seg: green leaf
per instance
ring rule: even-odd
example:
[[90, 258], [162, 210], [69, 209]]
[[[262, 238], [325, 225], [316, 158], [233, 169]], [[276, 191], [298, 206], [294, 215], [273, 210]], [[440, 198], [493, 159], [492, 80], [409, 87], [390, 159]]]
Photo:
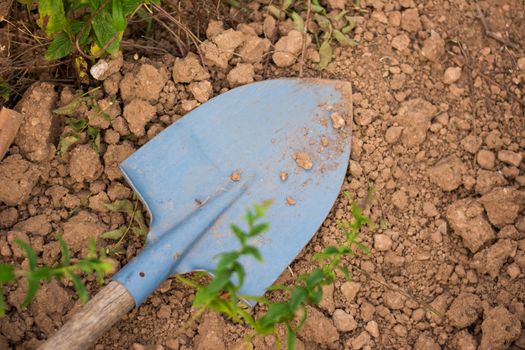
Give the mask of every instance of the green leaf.
[[80, 137], [76, 135], [72, 135], [61, 138], [58, 147], [57, 156], [62, 157], [68, 152], [70, 148], [80, 140]]
[[141, 0], [125, 0], [123, 3], [123, 12], [125, 17], [127, 17], [134, 13], [140, 6], [142, 6], [143, 1]]
[[319, 49], [320, 61], [318, 65], [318, 69], [321, 70], [325, 69], [332, 60], [333, 53], [332, 48], [330, 42], [330, 40], [325, 40], [321, 45]]
[[286, 10], [285, 11], [292, 5], [295, 0], [284, 0], [282, 6], [282, 10]]
[[250, 255], [251, 255], [257, 260], [262, 262], [263, 260], [263, 258], [261, 254], [260, 253], [259, 249], [253, 246], [247, 246], [245, 247], [244, 248], [244, 253]]
[[239, 258], [240, 254], [238, 252], [232, 251], [234, 252], [229, 252], [223, 253], [220, 255], [220, 259], [218, 264], [217, 267], [218, 270], [223, 270], [227, 268], [234, 262]]
[[87, 120], [83, 119], [71, 118], [67, 118], [66, 121], [68, 124], [74, 131], [79, 132], [83, 131], [88, 125], [88, 124]]
[[120, 199], [122, 200], [117, 200], [110, 204], [107, 203], [103, 205], [109, 210], [113, 212], [118, 212], [125, 213], [129, 215], [133, 215], [134, 208], [133, 204], [130, 200], [126, 199]]
[[40, 28], [44, 30], [48, 36], [50, 36], [55, 33], [58, 33], [64, 30], [67, 25], [67, 21], [62, 0], [38, 0], [38, 6], [39, 18], [37, 22]]
[[44, 56], [45, 59], [50, 61], [59, 59], [68, 56], [72, 52], [73, 48], [73, 44], [70, 39], [66, 32], [62, 31], [55, 37], [49, 46]]
[[308, 288], [311, 288], [319, 284], [324, 278], [324, 274], [322, 270], [318, 268], [316, 268], [316, 269], [306, 276], [306, 277], [305, 281]]
[[91, 142], [92, 147], [98, 152], [97, 153], [100, 151], [100, 142], [101, 138], [99, 129], [91, 126], [88, 126], [87, 133]]
[[243, 245], [245, 244], [247, 239], [247, 235], [236, 225], [231, 223], [230, 228], [237, 238]]
[[341, 46], [347, 46], [352, 47], [357, 45], [357, 42], [354, 40], [349, 38], [339, 30], [334, 30], [333, 33], [332, 32], [334, 38], [338, 41]]
[[119, 240], [125, 233], [127, 229], [127, 227], [126, 226], [122, 226], [114, 230], [104, 232], [100, 237], [104, 239], [113, 240]]
[[303, 18], [298, 14], [294, 11], [291, 11], [289, 15], [291, 18], [294, 24], [294, 29], [299, 30], [297, 31], [303, 32], [305, 27], [305, 23]]
[[86, 99], [81, 96], [78, 96], [74, 98], [69, 103], [59, 108], [53, 110], [53, 113], [59, 115], [74, 116], [76, 113], [81, 104], [81, 103]]
[[382, 218], [380, 221], [380, 226], [382, 230], [386, 230], [390, 228], [390, 224], [387, 219]]
[[274, 5], [269, 5], [267, 8], [268, 11], [271, 15], [280, 20], [284, 20], [286, 16], [286, 12], [279, 8]]
[[35, 296], [40, 286], [40, 281], [30, 275], [27, 278], [27, 290], [26, 295], [20, 307], [22, 309], [26, 308]]
[[138, 225], [134, 227], [133, 228], [133, 233], [139, 236], [145, 236], [147, 235], [149, 231], [144, 218], [143, 214], [140, 210], [136, 210], [134, 216], [134, 222]]
[[305, 301], [308, 296], [308, 291], [303, 287], [296, 287], [293, 291], [289, 301], [290, 308], [294, 313], [300, 305]]
[[112, 14], [113, 26], [118, 32], [122, 32], [125, 30], [126, 26], [127, 25], [125, 16], [124, 16], [122, 0], [112, 0]]
[[266, 231], [269, 229], [269, 224], [267, 223], [263, 223], [256, 225], [250, 229], [250, 231], [248, 235], [248, 237], [253, 237], [257, 236]]
[[269, 304], [267, 313], [260, 319], [262, 324], [267, 326], [268, 325], [274, 325], [280, 321], [294, 315], [291, 311], [287, 303], [278, 302], [278, 303]]
[[4, 316], [5, 316], [5, 306], [3, 294], [3, 290], [0, 289], [0, 318]]
[[341, 32], [345, 34], [349, 33], [350, 32], [355, 28], [356, 24], [355, 18], [354, 18], [350, 16], [345, 16], [346, 21], [347, 19], [347, 23], [342, 29], [341, 27]]
[[15, 281], [16, 277], [14, 273], [14, 266], [10, 264], [0, 264], [0, 288], [2, 284], [9, 283]]
[[294, 350], [295, 348], [296, 339], [296, 335], [293, 330], [287, 322], [286, 326], [287, 334], [287, 349], [290, 350]]
[[3, 102], [8, 102], [10, 98], [11, 90], [8, 83], [4, 81], [0, 77], [0, 97], [5, 101]]
[[61, 259], [62, 265], [68, 266], [69, 264], [70, 266], [70, 260], [69, 249], [65, 241], [64, 240], [60, 235], [58, 238], [61, 253], [62, 257]]
[[[93, 19], [93, 29], [96, 35], [97, 43], [100, 48], [104, 48], [108, 44], [108, 45], [105, 51], [111, 54], [116, 52], [119, 48], [120, 42], [119, 34], [117, 30], [113, 25], [112, 19], [107, 12], [102, 11]], [[110, 44], [107, 43], [111, 42]]]
[[88, 302], [89, 296], [87, 290], [85, 286], [82, 282], [79, 276], [74, 273], [70, 271], [66, 271], [66, 275], [72, 282], [78, 295], [80, 300], [84, 302]]

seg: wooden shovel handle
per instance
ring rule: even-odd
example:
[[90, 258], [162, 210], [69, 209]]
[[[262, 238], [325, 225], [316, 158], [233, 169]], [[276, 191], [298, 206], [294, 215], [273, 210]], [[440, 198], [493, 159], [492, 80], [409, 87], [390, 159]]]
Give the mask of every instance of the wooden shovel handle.
[[55, 334], [42, 345], [39, 348], [39, 350], [70, 350], [85, 349], [94, 344], [110, 327], [135, 306], [134, 299], [124, 286], [115, 281], [112, 281], [104, 288], [76, 314]]

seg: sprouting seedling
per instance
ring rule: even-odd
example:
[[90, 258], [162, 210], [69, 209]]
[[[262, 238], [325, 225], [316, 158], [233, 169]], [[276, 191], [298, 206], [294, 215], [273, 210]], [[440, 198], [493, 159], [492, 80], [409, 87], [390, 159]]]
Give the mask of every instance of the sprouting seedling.
[[[339, 228], [344, 236], [339, 245], [327, 247], [320, 253], [314, 255], [313, 260], [320, 265], [310, 272], [300, 275], [293, 286], [274, 285], [268, 288], [268, 292], [279, 290], [285, 292], [287, 296], [284, 301], [272, 302], [265, 296], [259, 297], [247, 295], [236, 295], [242, 287], [245, 276], [243, 265], [238, 260], [243, 256], [251, 256], [261, 262], [263, 258], [255, 246], [248, 245], [250, 240], [264, 233], [269, 227], [268, 223], [258, 223], [263, 217], [266, 210], [266, 205], [257, 205], [252, 209], [247, 211], [245, 219], [249, 227], [246, 231], [235, 225], [231, 226], [232, 231], [240, 242], [241, 246], [238, 250], [219, 254], [217, 267], [213, 272], [214, 278], [207, 284], [202, 284], [196, 281], [181, 276], [177, 276], [179, 280], [188, 285], [197, 289], [197, 293], [192, 304], [199, 310], [189, 322], [193, 321], [207, 309], [221, 313], [235, 322], [242, 321], [253, 329], [253, 333], [248, 338], [258, 335], [275, 335], [280, 348], [281, 341], [278, 331], [279, 325], [283, 325], [287, 331], [287, 349], [294, 349], [296, 337], [308, 316], [307, 311], [307, 305], [317, 305], [321, 302], [323, 294], [323, 287], [334, 282], [338, 272], [342, 273], [346, 279], [351, 279], [350, 273], [343, 263], [343, 258], [355, 255], [354, 246], [368, 255], [369, 249], [359, 241], [358, 234], [363, 226], [372, 224], [370, 220], [356, 203], [352, 202], [351, 208], [352, 220], [339, 223]], [[243, 299], [255, 301], [266, 307], [266, 312], [256, 318], [244, 308], [239, 306], [239, 301]], [[297, 313], [301, 314], [300, 320], [296, 321]]]
[[[87, 290], [80, 277], [81, 273], [89, 274], [93, 273], [96, 274], [99, 284], [102, 284], [104, 275], [112, 271], [113, 267], [111, 263], [107, 261], [103, 249], [98, 254], [96, 248], [94, 241], [90, 241], [88, 253], [87, 257], [72, 263], [67, 245], [62, 237], [58, 237], [62, 257], [61, 262], [57, 265], [52, 267], [46, 266], [38, 266], [37, 261], [37, 254], [28, 243], [20, 240], [15, 240], [16, 244], [21, 247], [25, 254], [28, 262], [28, 270], [17, 270], [13, 264], [0, 264], [0, 287], [15, 282], [19, 277], [27, 280], [27, 290], [26, 295], [20, 307], [22, 309], [28, 306], [35, 296], [39, 288], [42, 281], [48, 282], [54, 278], [58, 279], [65, 278], [71, 281], [81, 301], [86, 302], [89, 296]], [[5, 307], [3, 299], [2, 289], [0, 289], [0, 316], [5, 315]]]

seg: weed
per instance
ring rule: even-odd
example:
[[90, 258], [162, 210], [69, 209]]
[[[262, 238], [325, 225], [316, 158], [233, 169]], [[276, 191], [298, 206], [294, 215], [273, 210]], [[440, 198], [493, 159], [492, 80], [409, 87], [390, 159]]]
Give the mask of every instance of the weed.
[[[333, 55], [333, 47], [335, 43], [341, 46], [354, 46], [358, 43], [348, 36], [354, 28], [356, 23], [354, 17], [350, 15], [349, 10], [336, 11], [328, 12], [326, 7], [321, 4], [319, 0], [282, 0], [280, 7], [271, 3], [267, 6], [268, 13], [277, 19], [282, 20], [290, 19], [293, 23], [295, 29], [301, 32], [309, 32], [314, 36], [320, 57], [320, 61], [318, 65], [318, 70], [323, 70], [332, 61]], [[227, 4], [234, 7], [242, 8], [242, 3], [238, 0], [226, 0]], [[351, 5], [351, 9], [356, 10], [360, 10], [360, 1], [356, 1]]]
[[88, 274], [95, 273], [98, 278], [98, 282], [102, 285], [104, 274], [112, 272], [113, 268], [111, 263], [105, 260], [105, 254], [103, 250], [99, 253], [97, 253], [94, 241], [89, 242], [89, 252], [86, 258], [78, 260], [73, 264], [70, 258], [69, 250], [64, 240], [58, 236], [62, 258], [60, 264], [52, 267], [44, 266], [41, 267], [37, 266], [37, 254], [25, 241], [17, 240], [14, 242], [21, 247], [25, 253], [28, 263], [28, 270], [20, 270], [11, 264], [0, 264], [0, 316], [5, 315], [5, 309], [3, 295], [3, 286], [14, 282], [19, 278], [25, 278], [27, 281], [27, 290], [26, 295], [20, 307], [22, 309], [28, 306], [36, 294], [42, 281], [49, 281], [54, 278], [58, 279], [65, 278], [71, 281], [80, 299], [85, 302], [88, 300], [88, 293], [86, 287], [82, 282], [78, 273], [84, 273]]
[[37, 24], [44, 31], [48, 37], [53, 38], [44, 57], [49, 60], [56, 60], [67, 56], [76, 50], [86, 58], [97, 58], [107, 53], [112, 54], [119, 50], [122, 37], [127, 25], [128, 19], [137, 13], [143, 15], [147, 14], [143, 6], [160, 0], [88, 0], [84, 1], [66, 0], [19, 0], [30, 10], [35, 2], [38, 9], [39, 17]]
[[[307, 306], [320, 304], [323, 294], [323, 287], [333, 283], [337, 277], [337, 273], [341, 273], [346, 279], [350, 279], [350, 273], [343, 263], [343, 258], [353, 256], [356, 248], [368, 254], [368, 248], [358, 240], [358, 234], [363, 226], [372, 226], [371, 221], [354, 201], [351, 205], [351, 211], [353, 218], [351, 222], [344, 221], [339, 223], [339, 228], [344, 237], [339, 246], [330, 246], [314, 256], [313, 260], [319, 264], [313, 271], [300, 275], [293, 286], [273, 285], [267, 291], [282, 290], [287, 295], [284, 301], [272, 302], [266, 297], [259, 297], [247, 295], [237, 295], [238, 291], [242, 288], [245, 276], [244, 267], [238, 260], [244, 256], [251, 256], [261, 262], [263, 258], [255, 246], [249, 245], [249, 241], [267, 231], [269, 227], [269, 223], [260, 223], [269, 204], [256, 205], [246, 213], [244, 219], [248, 225], [247, 230], [243, 230], [239, 226], [231, 225], [231, 230], [240, 242], [241, 247], [237, 250], [223, 253], [218, 256], [218, 264], [212, 273], [214, 277], [208, 284], [202, 284], [195, 280], [178, 276], [179, 281], [198, 289], [192, 305], [198, 309], [196, 316], [200, 315], [206, 310], [212, 310], [223, 314], [235, 322], [243, 321], [252, 328], [254, 332], [250, 337], [254, 335], [274, 335], [280, 344], [278, 332], [278, 326], [283, 325], [287, 331], [287, 349], [294, 349], [296, 336], [307, 317]], [[238, 304], [241, 299], [255, 301], [266, 306], [266, 312], [256, 318]], [[298, 313], [302, 315], [297, 322]]]

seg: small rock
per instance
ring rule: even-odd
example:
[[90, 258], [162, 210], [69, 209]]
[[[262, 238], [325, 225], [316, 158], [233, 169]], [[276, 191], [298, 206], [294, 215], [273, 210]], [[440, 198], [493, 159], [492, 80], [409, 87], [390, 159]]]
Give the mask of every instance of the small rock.
[[402, 133], [403, 129], [403, 127], [399, 127], [393, 126], [388, 129], [387, 130], [385, 134], [385, 141], [390, 144], [392, 144], [398, 141]]
[[429, 38], [424, 41], [422, 51], [422, 55], [429, 60], [433, 62], [438, 62], [445, 53], [445, 42], [438, 33], [432, 30]]
[[445, 70], [443, 77], [443, 82], [448, 85], [452, 84], [456, 82], [460, 79], [462, 69], [459, 67], [450, 67]]
[[506, 150], [503, 150], [498, 152], [498, 160], [499, 160], [507, 164], [517, 167], [519, 167], [521, 163], [522, 159], [522, 155], [519, 153]]
[[383, 293], [383, 301], [385, 305], [389, 308], [393, 310], [398, 310], [403, 308], [405, 304], [406, 298], [406, 297], [401, 294], [397, 292], [391, 291], [387, 291]]
[[475, 350], [479, 347], [478, 346], [476, 339], [472, 334], [470, 334], [468, 330], [462, 330], [456, 334], [452, 340], [453, 348], [457, 350]]
[[475, 254], [471, 262], [471, 266], [481, 273], [488, 274], [493, 278], [498, 277], [501, 269], [507, 260], [507, 259], [516, 255], [517, 247], [517, 242], [509, 239], [500, 239], [493, 245]]
[[461, 143], [462, 147], [468, 152], [472, 154], [476, 154], [481, 146], [482, 142], [482, 139], [475, 135], [471, 134], [467, 136], [461, 141]]
[[348, 303], [353, 303], [361, 287], [361, 283], [355, 282], [344, 282], [341, 287], [341, 291]]
[[254, 74], [255, 74], [254, 70], [253, 65], [245, 63], [240, 63], [227, 74], [227, 79], [231, 87], [247, 84], [254, 81]]
[[21, 158], [20, 155], [14, 155], [6, 158], [0, 163], [0, 183], [2, 184], [0, 187], [0, 201], [10, 206], [25, 204], [29, 198], [32, 191], [39, 179], [40, 173], [35, 165]]
[[276, 33], [277, 23], [277, 22], [273, 16], [269, 15], [264, 19], [263, 26], [263, 31], [266, 38], [273, 40]]
[[110, 56], [106, 59], [100, 59], [96, 64], [91, 67], [90, 72], [93, 77], [97, 80], [102, 81], [106, 80], [110, 76], [119, 72], [123, 64], [123, 57], [120, 51], [115, 54]]
[[[226, 70], [228, 67], [228, 63], [233, 54], [233, 53], [224, 52], [217, 47], [217, 45], [210, 41], [205, 41], [200, 45], [200, 49], [203, 55], [205, 64], [211, 67], [215, 66], [221, 69]], [[200, 80], [204, 80], [210, 78], [208, 77]]]
[[264, 56], [271, 46], [271, 42], [265, 38], [260, 38], [256, 36], [250, 36], [244, 43], [239, 50], [239, 54], [242, 58], [243, 62], [253, 64], [261, 62]]
[[[296, 61], [297, 57], [301, 51], [303, 44], [303, 34], [296, 30], [292, 30], [285, 36], [280, 38], [275, 45], [275, 51], [272, 57], [275, 64], [279, 67], [287, 67], [291, 65]], [[308, 47], [308, 41], [307, 44]]]
[[158, 344], [156, 345], [143, 345], [139, 343], [133, 343], [132, 346], [132, 350], [164, 350], [164, 348], [163, 346]]
[[188, 89], [192, 94], [197, 101], [201, 103], [203, 103], [209, 100], [213, 91], [213, 89], [212, 85], [209, 81], [206, 80], [202, 81], [189, 83]]
[[326, 311], [330, 312], [328, 313], [333, 313], [335, 309], [334, 292], [334, 285], [332, 284], [328, 284], [330, 285], [323, 286], [322, 291], [323, 289], [323, 294], [319, 307]]
[[338, 310], [335, 310], [332, 317], [334, 324], [338, 331], [343, 332], [349, 332], [357, 328], [357, 323], [352, 315], [351, 315], [340, 309], [336, 309]]
[[402, 12], [401, 17], [401, 28], [408, 32], [411, 32], [416, 33], [421, 30], [421, 22], [419, 16], [418, 10], [415, 8], [411, 8], [413, 9], [408, 9]]
[[350, 173], [352, 176], [357, 178], [361, 176], [363, 172], [363, 170], [361, 166], [360, 166], [358, 162], [351, 160], [350, 161], [350, 165], [349, 167]]
[[495, 166], [496, 157], [494, 153], [490, 151], [486, 150], [481, 150], [477, 153], [476, 160], [477, 162], [480, 167], [484, 169], [488, 169], [489, 170], [494, 168]]
[[487, 312], [481, 327], [482, 331], [482, 336], [479, 350], [503, 350], [508, 349], [512, 342], [519, 338], [521, 331], [521, 325], [520, 320], [503, 306], [498, 306]]
[[79, 213], [71, 218], [63, 224], [63, 238], [74, 253], [88, 248], [88, 244], [91, 239], [97, 239], [102, 233], [106, 231], [106, 226], [102, 224], [97, 216], [87, 211], [80, 211]]
[[414, 350], [439, 350], [441, 349], [440, 345], [436, 342], [435, 343], [434, 339], [429, 336], [425, 334], [421, 334], [416, 341], [416, 342], [414, 346]]
[[161, 92], [168, 79], [168, 72], [164, 69], [158, 69], [151, 65], [147, 64], [142, 64], [138, 67], [139, 68], [125, 74], [119, 85], [122, 99], [126, 102], [138, 98], [152, 102], [156, 102], [159, 98]]
[[422, 143], [426, 138], [427, 131], [430, 126], [432, 118], [438, 109], [430, 103], [420, 98], [416, 98], [402, 103], [398, 111], [397, 117], [396, 119], [400, 126], [404, 127], [402, 135], [402, 140], [405, 145], [409, 147], [413, 147]]
[[352, 349], [356, 349], [357, 350], [361, 349], [366, 346], [370, 343], [371, 339], [370, 335], [366, 331], [362, 331], [358, 336], [351, 341]]
[[382, 234], [378, 234], [374, 235], [374, 248], [379, 251], [387, 251], [391, 249], [393, 244], [392, 240], [388, 235]]
[[74, 148], [71, 152], [71, 156], [69, 166], [69, 174], [74, 180], [81, 183], [84, 181], [90, 182], [95, 180], [103, 173], [103, 169], [98, 152], [94, 150], [91, 145], [80, 145]]
[[507, 268], [507, 273], [511, 279], [515, 279], [521, 274], [521, 270], [519, 265], [516, 263], [511, 263]]
[[136, 136], [140, 137], [145, 135], [145, 127], [147, 123], [153, 119], [156, 115], [156, 108], [144, 100], [137, 98], [128, 103], [124, 108], [123, 116], [127, 120], [130, 131]]
[[346, 123], [345, 120], [339, 113], [336, 112], [331, 114], [331, 119], [333, 128], [338, 129], [339, 129], [345, 126]]
[[42, 214], [43, 215], [36, 215], [16, 224], [13, 228], [16, 230], [37, 235], [44, 236], [52, 232], [52, 227], [49, 221], [49, 219], [46, 215]]
[[410, 39], [407, 35], [403, 33], [394, 37], [391, 42], [391, 46], [395, 49], [399, 51], [403, 51], [407, 49], [410, 43]]
[[281, 172], [280, 175], [280, 180], [284, 182], [288, 179], [288, 173], [284, 172]]
[[[11, 231], [7, 232], [7, 240], [13, 252], [13, 255], [18, 258], [26, 256], [24, 250], [15, 242], [18, 240], [22, 241], [29, 244], [30, 242], [28, 235], [24, 232], [20, 231], [13, 230], [15, 231]], [[19, 304], [14, 305], [18, 307]]]
[[16, 208], [12, 207], [8, 207], [1, 210], [0, 211], [0, 228], [3, 229], [9, 228], [13, 226], [18, 220], [18, 212]]
[[492, 190], [479, 199], [483, 205], [487, 213], [489, 219], [492, 224], [498, 227], [501, 227], [505, 225], [514, 223], [518, 215], [520, 208], [518, 201], [518, 192], [513, 188], [508, 187], [504, 188], [499, 187]]
[[394, 333], [399, 337], [401, 338], [405, 338], [407, 336], [408, 332], [407, 328], [404, 326], [400, 324], [396, 324], [393, 328]]
[[299, 152], [293, 155], [293, 157], [296, 162], [297, 165], [302, 168], [306, 170], [308, 170], [312, 169], [313, 165], [313, 163], [311, 159], [309, 154], [305, 152]]
[[228, 54], [230, 59], [233, 55], [236, 49], [244, 43], [245, 39], [245, 34], [240, 31], [237, 31], [233, 29], [228, 29], [212, 38], [212, 42], [216, 44], [219, 50], [224, 52]]
[[423, 213], [424, 213], [426, 217], [434, 217], [438, 215], [439, 213], [437, 210], [437, 209], [433, 203], [429, 202], [424, 202], [423, 205], [422, 210], [423, 208]]
[[112, 182], [108, 189], [107, 194], [111, 201], [114, 201], [118, 199], [128, 199], [131, 197], [132, 191], [127, 187], [118, 182]]
[[379, 327], [376, 321], [369, 321], [366, 326], [365, 329], [372, 337], [377, 338], [380, 336]]
[[[476, 253], [482, 246], [496, 238], [494, 231], [488, 221], [483, 217], [481, 205], [477, 202], [471, 199], [464, 199], [455, 202], [448, 207], [446, 214], [447, 219], [455, 234], [459, 235], [463, 240], [464, 245], [473, 253]], [[467, 212], [473, 208], [481, 209], [477, 215], [467, 215]]]
[[482, 312], [482, 308], [481, 299], [476, 295], [469, 293], [462, 293], [453, 301], [446, 315], [449, 320], [451, 325], [459, 329], [467, 327], [474, 323], [478, 318]]
[[508, 225], [503, 228], [497, 233], [498, 238], [509, 238], [517, 241], [522, 239], [525, 238], [525, 232], [521, 233], [523, 232], [518, 231], [514, 225]]
[[288, 196], [286, 199], [287, 204], [291, 206], [294, 206], [296, 203], [295, 199], [291, 198], [293, 197]]
[[439, 186], [442, 190], [447, 191], [452, 191], [456, 189], [461, 185], [462, 181], [462, 176], [466, 169], [465, 165], [461, 161], [457, 156], [453, 155], [439, 161], [435, 166], [431, 167], [428, 171], [428, 175], [431, 182]]
[[37, 162], [51, 159], [54, 155], [55, 151], [54, 143], [58, 137], [60, 124], [60, 118], [53, 115], [52, 111], [55, 107], [58, 95], [55, 91], [55, 86], [51, 84], [43, 82], [36, 82], [24, 94], [22, 100], [17, 104], [15, 109], [23, 115], [23, 120], [14, 142], [19, 146], [22, 155], [29, 160]]
[[504, 177], [498, 172], [489, 171], [485, 170], [479, 170], [478, 175], [476, 181], [476, 188], [475, 186], [476, 191], [482, 195], [491, 191], [495, 187], [504, 185], [507, 183]]
[[209, 40], [221, 33], [224, 32], [224, 23], [221, 21], [211, 20], [208, 24], [208, 26], [206, 30], [206, 36]]
[[205, 68], [201, 66], [199, 59], [195, 54], [189, 53], [184, 59], [178, 58], [175, 60], [172, 73], [173, 79], [175, 83], [190, 83], [196, 81], [202, 81], [211, 78], [208, 72]]
[[105, 192], [101, 192], [97, 194], [89, 197], [89, 205], [88, 203], [89, 208], [95, 211], [102, 212], [106, 212], [110, 211], [106, 208], [105, 204], [111, 203], [108, 196]]
[[230, 179], [235, 182], [236, 182], [240, 181], [241, 177], [241, 173], [239, 171], [235, 171], [231, 174]]
[[224, 331], [226, 327], [225, 322], [222, 317], [217, 314], [212, 312], [207, 312], [202, 318], [202, 320], [198, 328], [198, 335], [194, 342], [194, 349], [199, 350], [226, 350], [226, 347], [224, 343]]
[[332, 344], [338, 341], [339, 337], [339, 333], [331, 320], [315, 308], [307, 306], [308, 316], [299, 332], [299, 334], [304, 341], [310, 341], [322, 345]]
[[133, 154], [135, 150], [133, 146], [129, 142], [125, 142], [119, 145], [109, 145], [104, 155], [104, 162], [105, 166], [104, 170], [109, 180], [116, 180], [122, 178], [122, 174], [119, 169], [118, 165], [132, 154]]
[[400, 210], [404, 210], [407, 207], [408, 203], [408, 197], [405, 191], [401, 190], [395, 192], [392, 196], [392, 202], [394, 206]]

